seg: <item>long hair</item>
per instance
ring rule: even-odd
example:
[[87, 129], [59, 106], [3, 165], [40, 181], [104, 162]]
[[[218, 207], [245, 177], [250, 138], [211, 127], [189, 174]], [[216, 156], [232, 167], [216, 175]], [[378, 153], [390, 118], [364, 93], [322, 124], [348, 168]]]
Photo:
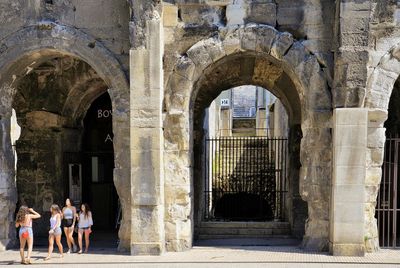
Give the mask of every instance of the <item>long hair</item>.
[[52, 204], [51, 207], [51, 211], [54, 212], [54, 211], [59, 214], [61, 214], [61, 211], [58, 205], [56, 204]]
[[86, 203], [82, 203], [81, 207], [83, 205], [85, 208], [84, 214], [85, 218], [87, 218], [89, 214], [90, 210], [90, 208], [88, 204]]
[[29, 214], [29, 210], [27, 206], [23, 205], [19, 208], [17, 215], [16, 216], [16, 222], [21, 223], [23, 223], [25, 220], [26, 215]]

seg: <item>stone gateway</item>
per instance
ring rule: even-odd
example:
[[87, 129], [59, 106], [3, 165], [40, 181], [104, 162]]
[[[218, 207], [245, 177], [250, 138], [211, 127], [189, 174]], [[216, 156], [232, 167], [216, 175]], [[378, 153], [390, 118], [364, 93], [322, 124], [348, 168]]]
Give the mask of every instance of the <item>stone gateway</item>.
[[[66, 198], [72, 198], [75, 204], [87, 201], [92, 208], [96, 229], [113, 234], [120, 250], [136, 255], [158, 255], [164, 252], [189, 250], [198, 238], [271, 238], [282, 236], [299, 239], [304, 250], [329, 251], [332, 255], [359, 256], [378, 250], [380, 246], [400, 247], [400, 186], [386, 186], [399, 180], [386, 170], [397, 170], [398, 161], [386, 161], [393, 150], [386, 145], [387, 136], [400, 138], [399, 92], [400, 88], [400, 7], [397, 1], [355, 0], [264, 0], [196, 0], [108, 0], [90, 1], [68, 0], [0, 1], [0, 251], [16, 244], [14, 222], [16, 207], [26, 203], [44, 215], [34, 227], [36, 236], [45, 236], [49, 207], [53, 202], [62, 205]], [[248, 110], [255, 114], [254, 136], [267, 134], [267, 141], [281, 138], [286, 141], [284, 149], [265, 144], [249, 153], [258, 143], [233, 146], [231, 152], [223, 142], [225, 137], [238, 135], [232, 131], [233, 122], [240, 122], [246, 129], [253, 126], [248, 117], [233, 120], [229, 107], [235, 103], [222, 92], [244, 86], [262, 88], [271, 93], [278, 102], [265, 105], [264, 97]], [[205, 140], [211, 137], [209, 126], [213, 117], [221, 130], [216, 148], [206, 149]], [[239, 168], [237, 162], [246, 158], [253, 162], [265, 157], [269, 162], [252, 173]], [[389, 226], [380, 220], [380, 211], [387, 208], [392, 211]], [[271, 193], [251, 192], [269, 180]], [[215, 119], [208, 111], [218, 99], [219, 118]], [[223, 168], [233, 171], [223, 179], [218, 175]], [[217, 187], [206, 179], [212, 175], [219, 179]], [[227, 152], [242, 154], [231, 158]], [[397, 195], [388, 201], [388, 193]], [[239, 178], [248, 182], [238, 185]], [[391, 233], [385, 237], [381, 230]]]

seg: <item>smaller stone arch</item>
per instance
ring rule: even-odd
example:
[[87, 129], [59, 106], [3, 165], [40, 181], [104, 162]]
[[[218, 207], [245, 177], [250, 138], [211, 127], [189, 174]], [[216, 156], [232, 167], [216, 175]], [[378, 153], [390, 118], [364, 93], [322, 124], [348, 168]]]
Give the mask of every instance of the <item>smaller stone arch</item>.
[[[193, 196], [193, 173], [192, 166], [193, 139], [195, 139], [193, 111], [195, 107], [195, 101], [199, 96], [201, 90], [207, 87], [207, 75], [218, 75], [211, 72], [222, 61], [233, 57], [246, 55], [272, 63], [275, 68], [289, 77], [296, 91], [294, 96], [298, 101], [301, 110], [297, 116], [304, 137], [301, 143], [301, 160], [300, 191], [303, 199], [308, 202], [309, 215], [304, 240], [304, 246], [308, 248], [323, 250], [327, 249], [329, 238], [329, 206], [330, 186], [331, 137], [330, 131], [331, 121], [331, 98], [326, 80], [315, 56], [307, 50], [301, 41], [296, 41], [290, 33], [278, 31], [270, 26], [258, 24], [250, 24], [231, 28], [222, 28], [213, 37], [200, 41], [192, 46], [185, 54], [181, 56], [167, 82], [164, 103], [165, 120], [164, 125], [166, 178], [173, 176], [175, 181], [166, 183], [166, 193], [173, 188], [175, 192]], [[184, 248], [191, 245], [192, 238], [190, 232], [181, 233], [167, 228], [181, 223], [190, 224], [193, 219], [193, 206], [191, 199], [186, 197], [183, 201], [174, 199], [166, 202], [166, 211], [172, 211], [180, 210], [177, 205], [187, 208], [180, 218], [176, 219], [167, 213], [166, 218], [166, 239], [178, 248]], [[229, 77], [222, 77], [221, 87], [225, 88], [243, 83]], [[276, 90], [277, 94], [283, 96], [286, 88], [277, 89], [276, 80], [273, 79], [263, 85]], [[260, 73], [255, 78], [252, 72], [246, 81], [265, 80], [265, 73]], [[223, 73], [229, 76], [235, 76], [246, 77], [246, 71], [239, 69], [236, 73], [236, 69], [231, 74]], [[175, 165], [184, 167], [178, 170], [169, 168]], [[287, 105], [296, 101], [286, 98]], [[184, 177], [190, 176], [190, 182]], [[177, 243], [177, 236], [179, 241], [185, 242]]]
[[[9, 119], [11, 115], [11, 104], [13, 96], [13, 88], [15, 81], [40, 63], [52, 58], [66, 55], [78, 58], [91, 66], [107, 86], [113, 103], [113, 122], [115, 157], [114, 184], [121, 199], [123, 218], [119, 234], [120, 242], [119, 246], [121, 250], [128, 250], [130, 246], [130, 196], [130, 177], [129, 150], [124, 150], [130, 146], [124, 137], [129, 136], [129, 83], [125, 69], [112, 53], [103, 44], [84, 32], [76, 28], [47, 21], [42, 22], [22, 28], [0, 41], [0, 96], [8, 99], [3, 101], [4, 106], [0, 107], [1, 131], [7, 136], [9, 132]], [[5, 237], [0, 236], [1, 245], [7, 246], [13, 239], [14, 229], [10, 224], [15, 207], [16, 191], [14, 180], [14, 164], [10, 139], [3, 139], [4, 144], [0, 144], [0, 152], [2, 156], [0, 165], [5, 167], [0, 179], [8, 181], [7, 193], [3, 201], [8, 205], [3, 208], [8, 211], [0, 214], [8, 216], [0, 219], [1, 225], [9, 231], [0, 232], [9, 235]]]
[[398, 43], [384, 54], [377, 65], [372, 71], [367, 80], [366, 96], [364, 100], [363, 107], [368, 109], [368, 131], [367, 138], [368, 142], [366, 170], [366, 179], [365, 188], [368, 197], [366, 203], [366, 210], [370, 212], [366, 214], [364, 227], [365, 226], [366, 247], [367, 251], [372, 252], [379, 249], [379, 236], [377, 224], [375, 217], [375, 210], [377, 197], [382, 176], [382, 167], [384, 155], [384, 149], [386, 138], [384, 124], [387, 119], [388, 115], [389, 102], [391, 97], [394, 86], [400, 75], [400, 43]]

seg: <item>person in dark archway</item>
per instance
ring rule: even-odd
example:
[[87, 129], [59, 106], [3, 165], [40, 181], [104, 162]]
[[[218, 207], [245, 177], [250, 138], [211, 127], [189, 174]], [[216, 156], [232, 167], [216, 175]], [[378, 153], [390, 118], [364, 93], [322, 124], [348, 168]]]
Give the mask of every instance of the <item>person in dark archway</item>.
[[92, 214], [90, 210], [90, 208], [87, 203], [85, 203], [81, 205], [81, 209], [79, 213], [79, 221], [78, 225], [79, 229], [78, 234], [78, 239], [79, 249], [80, 249], [78, 253], [82, 255], [82, 241], [83, 233], [85, 236], [85, 253], [87, 253], [89, 248], [89, 237], [92, 231], [91, 232], [91, 227], [93, 224]]
[[71, 202], [70, 198], [67, 198], [65, 202], [65, 206], [62, 211], [63, 216], [62, 223], [67, 242], [68, 248], [67, 254], [68, 254], [72, 251], [75, 252], [77, 251], [77, 247], [74, 240], [73, 235], [77, 214], [75, 206], [72, 205]]
[[[41, 215], [35, 211], [33, 209], [23, 205], [20, 208], [16, 216], [16, 225], [15, 223], [16, 228], [20, 227], [19, 234], [20, 244], [20, 248], [21, 264], [32, 264], [30, 259], [32, 251], [33, 245], [33, 239], [32, 220], [37, 219], [41, 217]], [[27, 242], [28, 246], [28, 251], [27, 258], [25, 258], [24, 249]]]
[[61, 225], [62, 213], [58, 205], [54, 204], [53, 204], [50, 209], [51, 215], [50, 221], [49, 240], [48, 256], [45, 259], [45, 261], [50, 259], [53, 251], [54, 245], [54, 240], [55, 240], [59, 250], [60, 256], [61, 259], [63, 256], [63, 247], [61, 243], [61, 234], [62, 236]]

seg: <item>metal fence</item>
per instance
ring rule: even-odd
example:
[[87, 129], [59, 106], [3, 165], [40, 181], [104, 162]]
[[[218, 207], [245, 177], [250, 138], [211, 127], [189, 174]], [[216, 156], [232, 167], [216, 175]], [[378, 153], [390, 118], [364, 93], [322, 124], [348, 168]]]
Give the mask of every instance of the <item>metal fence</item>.
[[398, 177], [399, 175], [398, 171], [399, 165], [399, 154], [400, 138], [396, 136], [397, 137], [390, 137], [386, 138], [384, 158], [382, 169], [382, 178], [378, 195], [376, 210], [376, 216], [378, 224], [379, 238], [381, 247], [392, 248], [400, 248], [400, 239], [398, 230], [400, 229], [400, 199], [398, 195], [400, 186]]
[[204, 194], [204, 220], [209, 221], [217, 220], [236, 221], [260, 221], [285, 220], [285, 195], [287, 191], [286, 179], [287, 175], [287, 139], [281, 138], [259, 137], [221, 137], [205, 139], [205, 166], [204, 173], [205, 177]]

